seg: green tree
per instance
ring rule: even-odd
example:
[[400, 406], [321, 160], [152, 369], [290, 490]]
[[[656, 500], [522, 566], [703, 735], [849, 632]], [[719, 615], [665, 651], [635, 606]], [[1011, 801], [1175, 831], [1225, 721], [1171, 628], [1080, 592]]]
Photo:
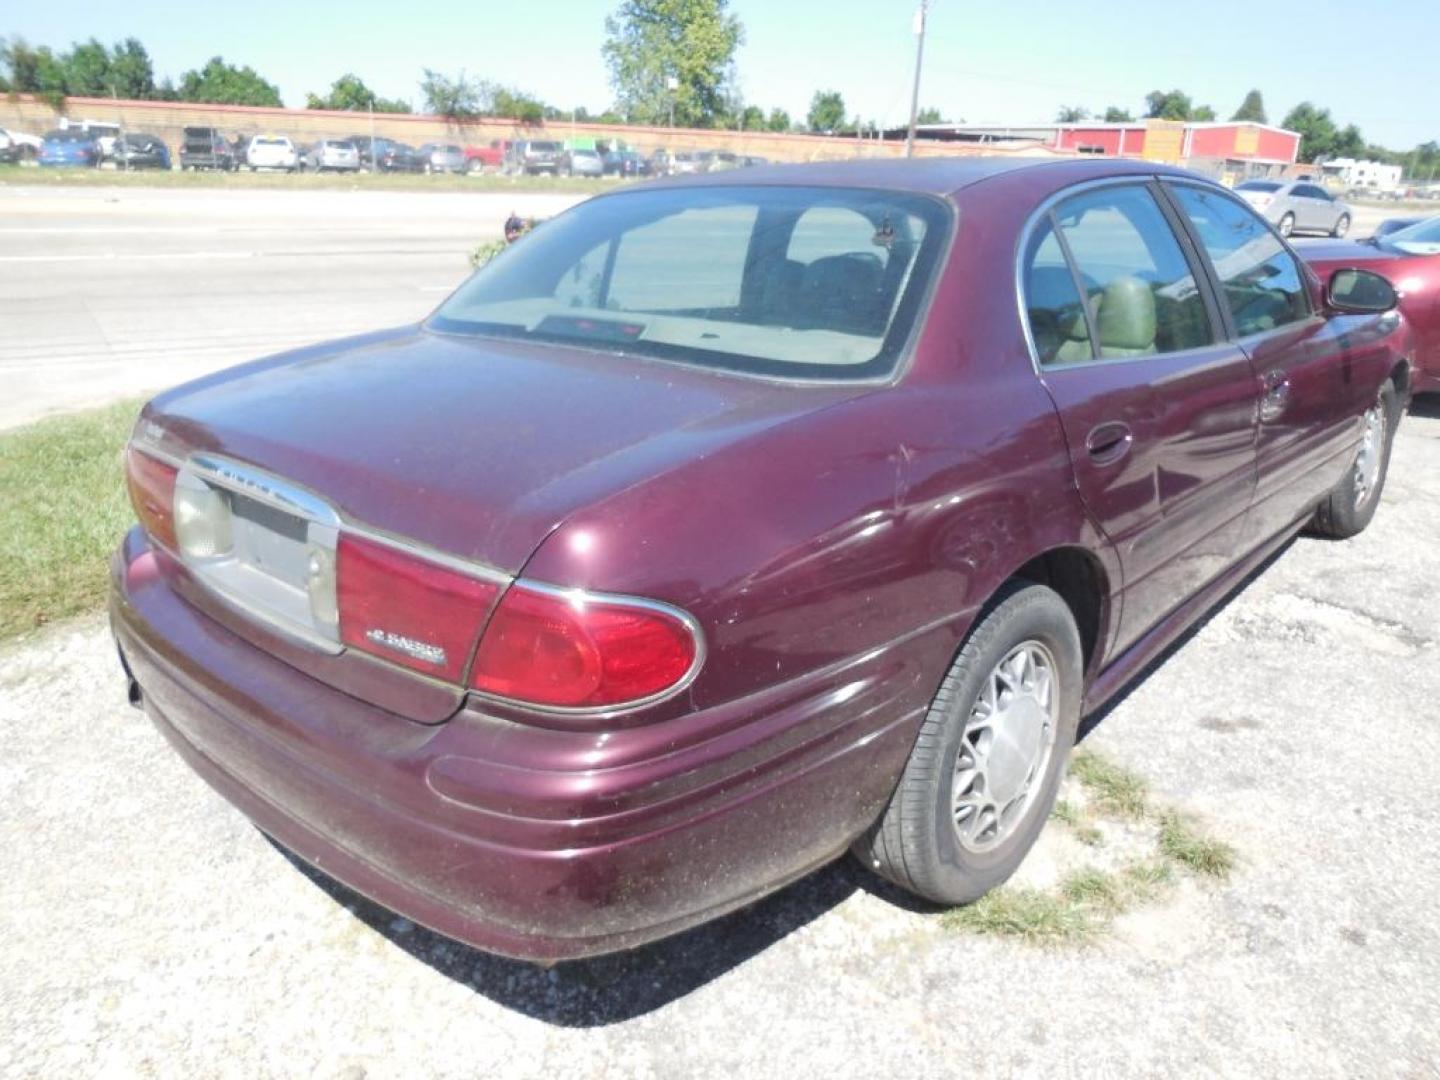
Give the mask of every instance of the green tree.
[[1334, 147], [1337, 136], [1337, 131], [1329, 110], [1319, 108], [1309, 101], [1298, 103], [1283, 119], [1281, 126], [1286, 129], [1297, 132], [1301, 135], [1299, 157], [1302, 162], [1313, 162], [1318, 158], [1334, 157]]
[[947, 122], [938, 108], [932, 107], [928, 107], [918, 110], [916, 118], [917, 124], [926, 125], [942, 124]]
[[61, 59], [65, 72], [65, 86], [67, 95], [89, 97], [111, 97], [110, 72], [110, 53], [97, 39], [91, 38], [88, 42], [74, 44], [68, 54], [63, 54]]
[[110, 58], [109, 79], [117, 97], [132, 100], [147, 100], [156, 98], [159, 90], [155, 81], [153, 64], [147, 50], [140, 41], [132, 37], [112, 47]]
[[766, 129], [772, 132], [788, 132], [791, 127], [791, 119], [787, 111], [778, 107], [771, 109], [766, 120]]
[[1108, 106], [1103, 115], [1103, 122], [1108, 123], [1127, 123], [1132, 122], [1134, 118], [1131, 112], [1116, 106]]
[[846, 112], [843, 96], [837, 91], [817, 91], [813, 97], [807, 117], [807, 124], [810, 131], [821, 133], [834, 133], [843, 129], [846, 122]]
[[1217, 118], [1217, 114], [1211, 105], [1203, 105], [1194, 107], [1188, 119], [1192, 121], [1205, 122], [1215, 121]]
[[754, 105], [744, 107], [741, 117], [741, 127], [747, 131], [766, 131], [766, 118], [763, 109]]
[[463, 71], [452, 80], [426, 67], [423, 72], [420, 88], [426, 112], [441, 116], [453, 122], [465, 122], [478, 118], [483, 110], [485, 86], [481, 81], [467, 78]]
[[1367, 145], [1359, 128], [1354, 124], [1348, 124], [1342, 129], [1338, 131], [1330, 149], [1330, 157], [1346, 157], [1358, 159], [1365, 157]]
[[63, 109], [66, 92], [66, 72], [64, 62], [47, 46], [31, 47], [21, 38], [6, 40], [0, 50], [0, 63], [7, 69], [11, 92], [35, 94], [56, 109]]
[[728, 11], [728, 0], [624, 0], [616, 12], [605, 20], [606, 39], [602, 49], [620, 110], [639, 124], [666, 124], [672, 111], [677, 125], [709, 127], [724, 119], [735, 51], [743, 40], [743, 29], [737, 17]]
[[181, 101], [256, 106], [282, 107], [278, 87], [264, 79], [249, 66], [239, 67], [227, 63], [218, 55], [209, 60], [203, 68], [187, 71], [181, 77], [178, 95]]
[[1146, 117], [1169, 120], [1211, 121], [1217, 117], [1213, 107], [1206, 105], [1195, 106], [1188, 95], [1176, 89], [1169, 91], [1153, 91], [1146, 96]]
[[1261, 92], [1257, 89], [1251, 89], [1245, 96], [1240, 106], [1231, 117], [1231, 121], [1248, 121], [1263, 124], [1268, 122]]
[[1090, 114], [1089, 110], [1080, 106], [1061, 106], [1058, 110], [1055, 119], [1057, 123], [1064, 124], [1080, 123], [1089, 118]]
[[335, 81], [326, 95], [322, 97], [312, 93], [307, 95], [306, 108], [345, 111], [368, 111], [372, 109], [376, 112], [389, 113], [410, 113], [412, 107], [406, 102], [378, 97], [357, 75], [348, 72]]
[[552, 118], [559, 119], [558, 111], [526, 93], [495, 84], [481, 82], [481, 114], [512, 119], [528, 125], [542, 124], [547, 116], [553, 113]]

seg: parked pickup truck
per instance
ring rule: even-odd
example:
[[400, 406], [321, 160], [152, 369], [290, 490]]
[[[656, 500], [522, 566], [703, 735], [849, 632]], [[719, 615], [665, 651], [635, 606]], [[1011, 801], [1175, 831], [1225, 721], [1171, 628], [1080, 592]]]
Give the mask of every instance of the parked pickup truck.
[[510, 144], [508, 140], [495, 139], [484, 145], [468, 145], [463, 148], [468, 173], [497, 172], [501, 170]]

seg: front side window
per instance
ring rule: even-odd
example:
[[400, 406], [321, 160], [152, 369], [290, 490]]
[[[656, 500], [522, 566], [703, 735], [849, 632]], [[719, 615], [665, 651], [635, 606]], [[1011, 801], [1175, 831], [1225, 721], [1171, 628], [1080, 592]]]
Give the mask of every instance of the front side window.
[[1169, 223], [1148, 188], [1139, 185], [1106, 186], [1079, 194], [1057, 205], [1051, 216], [1064, 238], [1085, 293], [1097, 352], [1101, 359], [1133, 357], [1181, 351], [1212, 344], [1214, 336], [1205, 304], [1193, 271]]
[[1311, 313], [1304, 277], [1295, 260], [1263, 220], [1246, 207], [1223, 193], [1184, 184], [1175, 184], [1168, 187], [1193, 226], [1216, 271], [1238, 333], [1241, 337], [1264, 332], [1308, 318]]
[[929, 198], [879, 190], [737, 186], [624, 193], [588, 201], [538, 229], [480, 270], [439, 309], [428, 325], [442, 332], [560, 341], [713, 367], [796, 378], [868, 378], [891, 371], [914, 324], [926, 286], [935, 271], [950, 215], [945, 203]]

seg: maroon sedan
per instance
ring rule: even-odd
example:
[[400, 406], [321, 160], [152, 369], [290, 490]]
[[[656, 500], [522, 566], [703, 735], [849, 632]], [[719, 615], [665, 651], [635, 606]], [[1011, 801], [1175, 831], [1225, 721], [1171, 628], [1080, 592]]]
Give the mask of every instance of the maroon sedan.
[[1362, 241], [1308, 240], [1296, 242], [1296, 251], [1323, 276], [1345, 267], [1360, 267], [1379, 273], [1391, 281], [1399, 295], [1399, 308], [1412, 328], [1415, 344], [1413, 393], [1440, 393], [1440, 216], [1415, 221], [1404, 228]]
[[1348, 537], [1374, 515], [1409, 378], [1405, 330], [1384, 279], [1347, 269], [1322, 288], [1265, 222], [1227, 191], [1179, 170], [1135, 162], [932, 161], [766, 168], [669, 181], [594, 198], [549, 222], [477, 272], [423, 324], [310, 348], [220, 373], [161, 395], [144, 409], [128, 451], [128, 477], [139, 520], [115, 558], [112, 619], [134, 698], [192, 767], [283, 845], [384, 905], [483, 949], [540, 960], [594, 954], [657, 938], [747, 903], [851, 849], [880, 874], [940, 904], [969, 902], [1007, 878], [1043, 828], [1081, 717], [1101, 704], [1300, 527]]

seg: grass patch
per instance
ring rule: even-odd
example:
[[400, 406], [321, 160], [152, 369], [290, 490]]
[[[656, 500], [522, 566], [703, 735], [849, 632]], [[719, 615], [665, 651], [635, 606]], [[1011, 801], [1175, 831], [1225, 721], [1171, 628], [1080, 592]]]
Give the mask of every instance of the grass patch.
[[106, 408], [44, 421], [0, 435], [0, 642], [57, 620], [94, 609], [103, 602], [107, 586], [107, 559], [133, 518], [125, 490], [119, 455], [133, 424], [140, 402], [129, 401]]
[[1088, 906], [1063, 895], [1040, 890], [1000, 888], [992, 891], [971, 904], [946, 912], [942, 919], [946, 928], [1017, 939], [1036, 944], [1056, 944], [1073, 942], [1089, 938], [1099, 928]]
[[110, 169], [46, 168], [0, 164], [0, 184], [102, 188], [106, 187], [262, 190], [349, 190], [538, 193], [599, 193], [633, 181], [614, 178], [594, 179], [563, 177], [485, 175], [360, 173], [352, 174], [326, 173], [241, 172], [227, 173], [215, 171], [191, 172], [156, 170], [125, 172]]
[[1237, 863], [1237, 854], [1234, 848], [1224, 842], [1203, 835], [1193, 823], [1176, 811], [1165, 811], [1159, 818], [1159, 847], [1164, 856], [1194, 873], [1219, 880], [1227, 879]]
[[1104, 844], [1103, 832], [1093, 824], [1082, 810], [1066, 800], [1058, 800], [1051, 812], [1051, 817], [1065, 824], [1080, 842], [1092, 847], [1098, 847]]
[[1081, 750], [1074, 754], [1070, 767], [1071, 772], [1087, 791], [1097, 807], [1124, 819], [1143, 820], [1149, 812], [1148, 788], [1144, 779], [1137, 774], [1089, 751]]

